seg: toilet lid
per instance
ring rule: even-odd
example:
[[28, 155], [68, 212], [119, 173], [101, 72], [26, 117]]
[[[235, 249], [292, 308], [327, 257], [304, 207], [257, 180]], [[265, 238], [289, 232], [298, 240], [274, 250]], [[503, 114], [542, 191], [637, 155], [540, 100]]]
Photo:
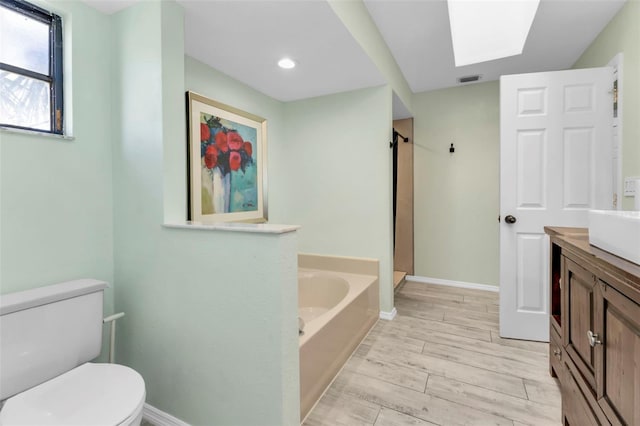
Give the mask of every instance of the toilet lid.
[[109, 426], [117, 425], [126, 419], [143, 403], [145, 396], [145, 384], [139, 373], [128, 367], [115, 364], [102, 364], [86, 363], [68, 372], [6, 400], [5, 404], [0, 413], [0, 425], [22, 425]]

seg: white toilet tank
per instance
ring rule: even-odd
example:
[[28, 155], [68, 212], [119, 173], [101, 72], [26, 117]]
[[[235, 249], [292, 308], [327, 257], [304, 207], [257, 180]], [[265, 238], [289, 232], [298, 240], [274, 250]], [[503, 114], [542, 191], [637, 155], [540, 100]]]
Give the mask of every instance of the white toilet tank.
[[97, 357], [101, 353], [103, 308], [103, 292], [108, 283], [91, 279], [82, 279], [0, 296], [0, 400], [3, 400], [59, 375]]

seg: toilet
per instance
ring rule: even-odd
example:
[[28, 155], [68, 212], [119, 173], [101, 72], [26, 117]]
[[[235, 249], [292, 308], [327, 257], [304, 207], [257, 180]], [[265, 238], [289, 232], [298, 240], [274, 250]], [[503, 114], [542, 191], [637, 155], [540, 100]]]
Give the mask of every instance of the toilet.
[[138, 426], [141, 422], [146, 393], [144, 380], [134, 369], [120, 365], [89, 362], [101, 354], [103, 320], [103, 293], [108, 283], [91, 279], [82, 279], [0, 296], [0, 405], [0, 426], [24, 425], [53, 426]]

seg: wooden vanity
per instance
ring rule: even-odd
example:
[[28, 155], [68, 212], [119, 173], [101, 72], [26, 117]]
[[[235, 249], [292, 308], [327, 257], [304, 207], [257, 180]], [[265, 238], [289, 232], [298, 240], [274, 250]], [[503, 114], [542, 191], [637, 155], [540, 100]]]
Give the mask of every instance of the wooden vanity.
[[562, 425], [582, 426], [591, 425], [640, 425], [640, 266], [601, 250], [589, 244], [587, 228], [544, 227], [550, 238], [551, 301], [549, 362], [551, 375], [559, 378], [562, 395]]

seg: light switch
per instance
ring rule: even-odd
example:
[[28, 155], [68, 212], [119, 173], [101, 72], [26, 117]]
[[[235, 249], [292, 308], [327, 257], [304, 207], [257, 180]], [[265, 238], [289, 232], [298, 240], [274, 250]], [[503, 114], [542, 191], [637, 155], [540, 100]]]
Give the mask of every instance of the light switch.
[[625, 178], [624, 183], [624, 196], [634, 196], [635, 194], [635, 188], [636, 190], [635, 182], [640, 179], [640, 177], [636, 176], [637, 177], [629, 177]]

